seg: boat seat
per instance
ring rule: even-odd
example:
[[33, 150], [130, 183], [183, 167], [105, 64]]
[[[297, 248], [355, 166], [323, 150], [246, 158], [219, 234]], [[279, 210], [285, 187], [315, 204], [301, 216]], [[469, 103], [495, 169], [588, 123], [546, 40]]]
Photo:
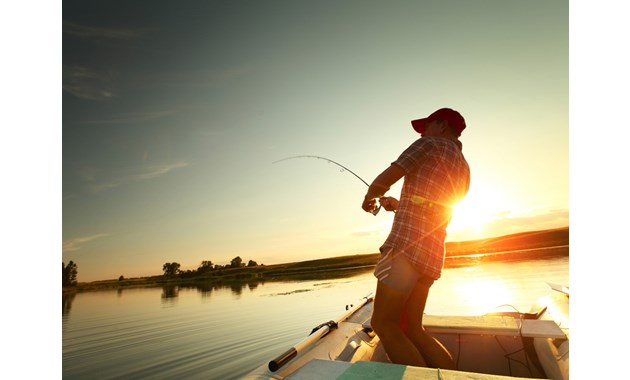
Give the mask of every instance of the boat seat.
[[529, 319], [523, 319], [506, 316], [487, 315], [481, 316], [434, 316], [426, 315], [423, 322], [425, 327], [433, 332], [444, 333], [476, 334], [483, 335], [485, 334], [511, 336], [518, 336], [540, 338], [567, 339], [567, 337], [554, 321], [549, 320]]
[[[426, 329], [434, 333], [467, 334], [485, 335], [518, 336], [537, 338], [568, 339], [565, 334], [556, 323], [550, 320], [528, 319], [522, 319], [509, 316], [486, 315], [480, 316], [447, 316], [425, 315], [423, 319], [423, 323]], [[371, 318], [362, 323], [363, 329], [371, 329]]]

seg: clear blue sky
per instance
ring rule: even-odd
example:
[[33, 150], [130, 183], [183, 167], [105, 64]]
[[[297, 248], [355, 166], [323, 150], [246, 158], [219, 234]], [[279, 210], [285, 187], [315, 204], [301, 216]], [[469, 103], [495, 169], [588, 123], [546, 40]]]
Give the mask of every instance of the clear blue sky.
[[460, 110], [469, 125], [461, 139], [472, 170], [471, 191], [449, 230], [449, 240], [462, 240], [568, 225], [569, 154], [568, 111], [569, 10], [567, 1], [446, 1], [196, 1], [183, 4], [168, 2], [98, 2], [64, 1], [63, 19], [63, 262], [76, 261], [81, 281], [159, 274], [163, 263], [177, 261], [186, 269], [195, 269], [203, 259], [226, 265], [234, 256], [267, 264], [323, 257], [376, 252], [386, 236], [393, 215], [384, 213], [374, 217], [361, 211], [360, 204], [366, 188], [359, 180], [322, 161], [305, 159], [271, 164], [278, 159], [301, 154], [322, 155], [344, 164], [369, 182], [418, 137], [408, 122], [444, 106]]

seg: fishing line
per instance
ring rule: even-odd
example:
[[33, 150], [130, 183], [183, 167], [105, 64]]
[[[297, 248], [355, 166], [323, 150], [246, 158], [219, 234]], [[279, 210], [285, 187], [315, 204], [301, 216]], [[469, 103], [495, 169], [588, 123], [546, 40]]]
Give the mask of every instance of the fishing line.
[[284, 161], [292, 159], [301, 158], [314, 158], [324, 160], [330, 163], [332, 163], [338, 166], [352, 174], [361, 181], [367, 186], [369, 187], [369, 184], [359, 176], [351, 170], [345, 166], [333, 160], [324, 157], [312, 155], [298, 155], [300, 156], [295, 156], [289, 157], [275, 161], [274, 160], [273, 164]]
[[[345, 166], [331, 159], [320, 156], [312, 155], [299, 155], [297, 156], [293, 156], [281, 159], [273, 162], [273, 164], [284, 161], [292, 159], [303, 158], [311, 158], [320, 159], [336, 165], [340, 167], [344, 170], [352, 174], [362, 182], [369, 188], [370, 185], [358, 175], [354, 172]], [[372, 213], [375, 215], [380, 211], [381, 205]]]

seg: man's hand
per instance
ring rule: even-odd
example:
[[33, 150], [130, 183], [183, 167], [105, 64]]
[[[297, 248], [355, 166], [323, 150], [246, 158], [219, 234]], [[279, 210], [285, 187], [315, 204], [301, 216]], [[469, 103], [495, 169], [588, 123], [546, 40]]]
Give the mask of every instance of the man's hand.
[[380, 205], [387, 211], [395, 211], [397, 210], [399, 201], [395, 198], [391, 197], [381, 197], [379, 200]]
[[404, 172], [402, 168], [396, 164], [392, 164], [380, 174], [376, 178], [369, 187], [362, 204], [363, 210], [374, 214], [379, 207], [377, 204], [377, 199], [388, 199], [394, 201], [387, 201], [389, 205], [390, 209], [386, 208], [387, 211], [392, 211], [396, 209], [398, 205], [398, 201], [390, 197], [384, 197], [384, 194], [389, 190], [391, 186], [404, 176]]

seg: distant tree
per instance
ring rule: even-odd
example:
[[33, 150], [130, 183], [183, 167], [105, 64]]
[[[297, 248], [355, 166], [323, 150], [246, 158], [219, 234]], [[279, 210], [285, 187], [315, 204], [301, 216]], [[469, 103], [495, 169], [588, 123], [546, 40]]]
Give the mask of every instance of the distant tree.
[[118, 281], [123, 281], [124, 280], [124, 276], [123, 275], [119, 275], [121, 276], [118, 278]]
[[249, 267], [254, 267], [258, 265], [255, 261], [251, 260], [250, 259], [247, 265]]
[[73, 286], [77, 284], [77, 279], [76, 281], [78, 271], [77, 270], [77, 265], [71, 260], [66, 266], [62, 261], [62, 286]]
[[243, 265], [242, 260], [239, 255], [231, 260], [230, 268], [239, 268]]
[[214, 264], [213, 265], [212, 261], [205, 260], [204, 262], [203, 260], [197, 270], [197, 272], [201, 274], [204, 273], [210, 272], [213, 268]]
[[164, 275], [170, 277], [177, 275], [179, 273], [181, 265], [178, 263], [174, 262], [172, 263], [165, 263], [163, 266]]
[[187, 278], [191, 278], [195, 276], [198, 272], [193, 270], [187, 269], [189, 270], [181, 271], [179, 273], [180, 277]]

